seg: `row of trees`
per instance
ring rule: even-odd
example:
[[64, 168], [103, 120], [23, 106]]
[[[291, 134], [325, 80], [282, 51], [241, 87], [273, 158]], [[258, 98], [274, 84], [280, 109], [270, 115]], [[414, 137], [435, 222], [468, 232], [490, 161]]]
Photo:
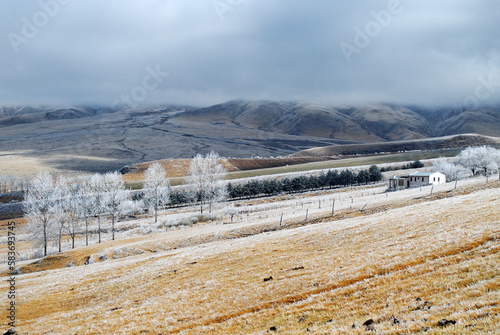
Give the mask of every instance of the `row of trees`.
[[382, 173], [383, 172], [399, 170], [415, 169], [424, 167], [424, 164], [419, 160], [415, 160], [415, 161], [404, 164], [400, 166], [391, 166], [383, 167], [380, 169]]
[[322, 172], [318, 175], [312, 175], [308, 176], [302, 175], [292, 178], [257, 180], [253, 180], [246, 183], [233, 185], [230, 182], [227, 187], [227, 192], [230, 198], [234, 199], [264, 195], [273, 195], [281, 193], [300, 192], [317, 189], [331, 188], [351, 186], [356, 184], [361, 185], [382, 180], [382, 175], [377, 166], [373, 165], [367, 170], [361, 170], [357, 173], [347, 169], [344, 170], [339, 173], [337, 170], [330, 170], [326, 173]]
[[26, 190], [28, 188], [29, 184], [29, 179], [25, 178], [21, 178], [16, 176], [10, 175], [6, 175], [8, 176], [0, 176], [0, 193], [18, 192], [22, 192]]
[[[172, 194], [170, 184], [166, 176], [166, 170], [158, 163], [152, 163], [145, 172], [142, 192], [133, 199], [130, 190], [126, 190], [123, 176], [117, 172], [108, 173], [103, 175], [97, 174], [72, 180], [61, 177], [54, 181], [53, 175], [44, 171], [31, 181], [23, 203], [32, 239], [42, 246], [44, 257], [48, 254], [49, 241], [56, 239], [58, 243], [58, 251], [62, 251], [62, 238], [66, 235], [70, 236], [74, 249], [76, 236], [84, 233], [87, 246], [89, 242], [89, 234], [98, 233], [98, 244], [102, 242], [102, 226], [105, 219], [109, 219], [111, 224], [112, 239], [115, 240], [116, 224], [120, 216], [148, 210], [154, 214], [154, 222], [158, 222], [158, 211], [166, 207], [175, 199], [176, 203], [200, 202], [201, 212], [207, 203], [211, 211], [213, 203], [223, 200], [227, 197], [226, 187], [223, 181], [225, 177], [225, 170], [219, 162], [220, 157], [212, 152], [206, 156], [198, 155], [192, 160], [187, 180], [189, 187], [182, 192]], [[93, 225], [97, 225], [96, 232], [89, 229]]]
[[148, 211], [153, 214], [155, 224], [158, 220], [158, 211], [172, 205], [199, 203], [202, 214], [205, 206], [211, 211], [214, 204], [226, 199], [278, 194], [284, 192], [299, 192], [313, 189], [365, 184], [379, 180], [383, 177], [376, 166], [355, 173], [347, 169], [341, 172], [333, 170], [315, 175], [281, 179], [255, 180], [242, 184], [228, 184], [224, 181], [227, 170], [220, 164], [220, 157], [213, 152], [205, 156], [198, 155], [192, 160], [186, 180], [188, 185], [172, 193], [165, 169], [158, 163], [154, 163], [145, 171], [143, 189], [132, 196], [131, 191], [126, 189], [122, 174], [115, 172], [71, 179], [59, 177], [56, 181], [49, 172], [42, 172], [30, 182], [30, 186], [25, 195], [24, 208], [33, 240], [42, 247], [44, 257], [48, 254], [49, 241], [53, 240], [57, 242], [59, 252], [62, 252], [62, 238], [69, 235], [74, 249], [77, 236], [85, 236], [85, 244], [89, 246], [89, 239], [93, 233], [97, 235], [98, 243], [102, 243], [103, 224], [109, 221], [113, 240], [115, 239], [116, 226], [120, 216]]
[[[31, 181], [30, 186], [25, 195], [23, 204], [32, 240], [42, 246], [44, 256], [48, 255], [48, 245], [50, 240], [55, 239], [58, 245], [58, 251], [62, 252], [62, 239], [65, 235], [69, 236], [72, 242], [72, 248], [75, 248], [75, 240], [78, 235], [85, 235], [85, 244], [89, 246], [89, 238], [91, 234], [96, 233], [98, 237], [98, 243], [102, 242], [102, 227], [104, 220], [109, 219], [111, 226], [112, 239], [115, 240], [116, 224], [120, 216], [142, 211], [147, 208], [154, 212], [156, 223], [158, 210], [169, 203], [170, 185], [165, 176], [166, 172], [161, 165], [156, 163], [151, 165], [146, 172], [143, 194], [140, 200], [132, 200], [131, 192], [125, 188], [125, 182], [122, 175], [117, 172], [103, 174], [95, 174], [89, 177], [82, 177], [75, 180], [59, 177], [56, 182], [49, 172], [43, 172]], [[91, 229], [91, 225], [97, 225], [97, 231]]]
[[65, 234], [69, 235], [72, 241], [72, 245], [74, 249], [76, 236], [81, 233], [83, 225], [87, 246], [89, 242], [90, 227], [91, 221], [96, 221], [98, 227], [97, 231], [99, 244], [102, 240], [101, 235], [102, 231], [101, 227], [104, 216], [110, 216], [112, 224], [112, 236], [115, 237], [115, 226], [118, 216], [134, 208], [133, 203], [130, 199], [130, 192], [125, 189], [125, 184], [121, 175], [117, 172], [109, 173], [104, 175], [96, 174], [88, 178], [80, 178], [80, 180], [71, 180], [60, 176], [55, 183], [53, 177], [49, 172], [42, 172], [32, 180], [24, 199], [24, 208], [29, 226], [29, 230], [34, 241], [38, 242], [42, 245], [44, 257], [48, 252], [48, 242], [55, 237], [58, 243], [58, 249], [61, 253], [62, 245], [62, 239]]

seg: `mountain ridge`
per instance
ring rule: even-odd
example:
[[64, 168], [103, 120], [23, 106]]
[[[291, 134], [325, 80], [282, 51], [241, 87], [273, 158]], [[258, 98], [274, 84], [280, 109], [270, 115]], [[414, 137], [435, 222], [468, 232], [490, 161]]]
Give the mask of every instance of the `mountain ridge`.
[[500, 106], [490, 107], [477, 110], [469, 110], [462, 108], [425, 108], [392, 105], [386, 104], [359, 106], [349, 106], [337, 107], [326, 105], [286, 102], [257, 101], [251, 102], [239, 100], [233, 100], [228, 102], [186, 112], [178, 116], [179, 119], [197, 122], [226, 122], [250, 128], [255, 128], [255, 124], [247, 120], [268, 120], [267, 126], [257, 129], [286, 134], [352, 140], [357, 140], [363, 142], [372, 140], [381, 141], [407, 140], [467, 133], [477, 133], [489, 136], [500, 136]]
[[[416, 106], [409, 106], [385, 104], [335, 107], [336, 106], [299, 102], [281, 102], [266, 100], [254, 101], [233, 100], [202, 108], [187, 106], [162, 106], [151, 108], [135, 109], [137, 116], [152, 110], [161, 111], [170, 111], [175, 107], [184, 111], [173, 117], [173, 119], [202, 123], [224, 123], [252, 129], [294, 135], [341, 139], [358, 141], [377, 140], [394, 141], [468, 133], [476, 133], [489, 136], [500, 136], [500, 106], [487, 107], [480, 109], [470, 110], [463, 108], [423, 108]], [[0, 127], [22, 124], [67, 119], [71, 120], [98, 116], [104, 114], [124, 111], [116, 108], [75, 106], [57, 107], [22, 106], [18, 107], [0, 107]]]
[[218, 152], [221, 156], [238, 158], [287, 156], [305, 150], [320, 147], [415, 140], [468, 133], [500, 137], [500, 106], [474, 110], [466, 110], [454, 108], [437, 108], [433, 109], [391, 105], [343, 106], [333, 106], [300, 102], [255, 101], [233, 100], [221, 104], [205, 107], [164, 105], [151, 108], [117, 109], [96, 106], [90, 107], [78, 106], [50, 107], [25, 106], [0, 108], [0, 158], [15, 154], [24, 157], [37, 158], [44, 165], [59, 167], [65, 170], [107, 171], [138, 163], [169, 158], [190, 158], [199, 153]]

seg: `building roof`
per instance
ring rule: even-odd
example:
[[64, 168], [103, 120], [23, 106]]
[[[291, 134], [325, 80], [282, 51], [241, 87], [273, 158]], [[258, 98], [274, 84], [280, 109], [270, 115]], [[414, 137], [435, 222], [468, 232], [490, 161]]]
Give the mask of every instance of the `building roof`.
[[388, 179], [399, 180], [403, 180], [409, 177], [409, 175], [406, 175], [398, 176], [395, 175], [392, 177]]
[[410, 175], [411, 176], [424, 177], [428, 177], [434, 174], [439, 173], [441, 172], [416, 172]]

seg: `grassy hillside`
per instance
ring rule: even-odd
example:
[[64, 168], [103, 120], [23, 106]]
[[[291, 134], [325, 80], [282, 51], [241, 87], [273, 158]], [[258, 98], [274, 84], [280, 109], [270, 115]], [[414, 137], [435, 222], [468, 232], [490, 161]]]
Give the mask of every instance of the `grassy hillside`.
[[383, 153], [405, 152], [410, 151], [428, 151], [437, 150], [456, 149], [474, 146], [478, 146], [487, 145], [500, 147], [500, 137], [492, 137], [475, 134], [464, 134], [462, 135], [449, 136], [434, 138], [430, 138], [415, 140], [398, 141], [374, 143], [339, 145], [322, 147], [303, 150], [291, 155], [293, 157], [318, 157], [342, 155], [365, 155]]
[[[350, 154], [370, 154], [374, 152], [387, 152], [417, 150], [434, 150], [453, 146], [406, 148], [402, 145], [398, 148], [384, 142], [433, 138], [455, 134], [474, 133], [486, 136], [499, 136], [500, 122], [498, 108], [487, 108], [474, 111], [454, 110], [424, 110], [420, 108], [384, 105], [335, 107], [308, 103], [256, 101], [232, 101], [204, 108], [184, 106], [159, 106], [154, 108], [118, 110], [114, 109], [71, 106], [62, 108], [26, 107], [0, 108], [0, 126], [2, 137], [0, 157], [0, 169], [5, 174], [32, 177], [42, 170], [49, 170], [59, 174], [72, 174], [102, 172], [119, 169], [124, 166], [167, 158], [189, 159], [198, 153], [218, 152], [222, 157], [269, 157], [286, 156], [308, 149], [351, 144], [353, 147], [338, 147], [327, 154], [319, 155], [328, 156], [346, 153], [336, 151], [341, 148]], [[368, 143], [369, 147], [356, 145]], [[378, 147], [372, 143], [383, 143]]]
[[[389, 198], [373, 189], [323, 195], [346, 199], [358, 195], [355, 203], [371, 202], [366, 213], [349, 207], [351, 200], [333, 217], [318, 218], [279, 229], [272, 214], [259, 213], [259, 225], [275, 225], [275, 230], [267, 229], [260, 233], [255, 224], [241, 222], [234, 225], [205, 226], [114, 242], [61, 255], [59, 266], [80, 255], [118, 249], [130, 256], [89, 265], [35, 272], [18, 276], [19, 332], [33, 334], [259, 334], [269, 333], [298, 334], [366, 334], [364, 322], [372, 318], [374, 330], [381, 334], [419, 333], [436, 334], [494, 334], [499, 322], [500, 280], [499, 276], [500, 244], [498, 181], [489, 184], [479, 181], [454, 191], [447, 185], [430, 196], [427, 190], [411, 190], [392, 193]], [[6, 280], [1, 280], [0, 290], [6, 291]], [[452, 322], [443, 327], [438, 323], [444, 319]], [[276, 197], [274, 206], [284, 203]], [[5, 304], [6, 296], [0, 296], [0, 303]], [[134, 255], [133, 249], [144, 251]]]

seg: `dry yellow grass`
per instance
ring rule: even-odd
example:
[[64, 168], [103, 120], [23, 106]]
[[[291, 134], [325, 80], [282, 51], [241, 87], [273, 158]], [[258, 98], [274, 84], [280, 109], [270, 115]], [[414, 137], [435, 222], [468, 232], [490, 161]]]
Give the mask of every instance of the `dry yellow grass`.
[[[437, 195], [431, 198], [398, 203], [385, 207], [383, 212], [372, 211], [356, 214], [361, 216], [261, 234], [246, 238], [230, 239], [222, 234], [219, 241], [183, 247], [164, 252], [146, 254], [89, 265], [25, 274], [18, 277], [18, 332], [30, 334], [263, 334], [275, 327], [278, 334], [302, 334], [308, 331], [314, 334], [365, 334], [364, 320], [373, 319], [378, 334], [404, 334], [421, 332], [427, 334], [496, 334], [500, 319], [500, 198], [497, 183], [484, 189]], [[162, 237], [157, 235], [153, 243], [139, 237], [134, 241], [162, 246]], [[436, 325], [440, 319], [454, 320], [457, 324], [444, 327]], [[2, 279], [0, 291], [5, 291], [6, 285]], [[1, 296], [0, 303], [4, 305], [7, 297]], [[113, 247], [125, 242], [115, 241]]]
[[[167, 172], [167, 177], [171, 178], [174, 177], [182, 177], [186, 175], [189, 169], [190, 159], [172, 159], [168, 160], [164, 160], [158, 161], [165, 169]], [[154, 162], [147, 162], [134, 165], [134, 167], [138, 169], [134, 171], [123, 176], [126, 181], [142, 181], [144, 178], [144, 171]]]
[[0, 170], [4, 176], [11, 176], [9, 175], [25, 178], [33, 178], [39, 173], [43, 171], [48, 171], [55, 175], [60, 175], [76, 177], [85, 174], [89, 174], [88, 172], [82, 171], [77, 171], [73, 169], [65, 167], [57, 162], [62, 161], [70, 161], [73, 159], [83, 159], [89, 162], [99, 163], [106, 162], [111, 162], [115, 160], [111, 158], [104, 158], [88, 156], [66, 155], [44, 155], [43, 157], [33, 156], [31, 152], [4, 152], [0, 151]]

